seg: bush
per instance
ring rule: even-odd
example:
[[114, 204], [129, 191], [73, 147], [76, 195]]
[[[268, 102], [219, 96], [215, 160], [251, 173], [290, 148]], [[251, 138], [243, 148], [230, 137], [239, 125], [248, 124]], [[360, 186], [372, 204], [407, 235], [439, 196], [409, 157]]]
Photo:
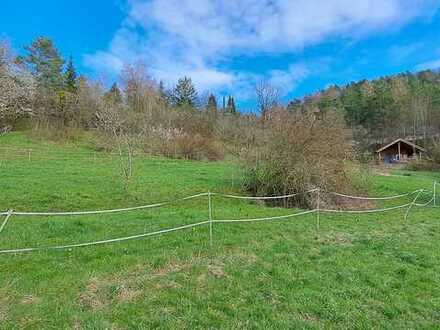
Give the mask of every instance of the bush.
[[218, 143], [212, 138], [203, 137], [202, 135], [198, 134], [188, 135], [190, 134], [183, 134], [173, 138], [176, 145], [176, 155], [181, 158], [196, 160], [218, 160], [223, 159], [224, 155], [222, 146]]
[[[346, 141], [341, 118], [336, 113], [328, 113], [318, 120], [313, 114], [292, 114], [285, 110], [279, 109], [272, 112], [268, 121], [262, 124], [257, 146], [246, 158], [246, 173], [244, 183], [245, 189], [255, 195], [283, 195], [296, 193], [318, 188], [324, 191], [339, 191], [350, 192], [354, 189], [351, 185], [349, 176], [346, 172], [345, 160], [352, 159], [351, 147]], [[283, 202], [284, 206], [314, 207], [315, 197], [308, 193]], [[328, 199], [325, 203], [332, 203]]]
[[406, 169], [416, 171], [433, 171], [440, 170], [440, 164], [432, 160], [423, 159], [421, 160], [410, 160], [406, 166]]

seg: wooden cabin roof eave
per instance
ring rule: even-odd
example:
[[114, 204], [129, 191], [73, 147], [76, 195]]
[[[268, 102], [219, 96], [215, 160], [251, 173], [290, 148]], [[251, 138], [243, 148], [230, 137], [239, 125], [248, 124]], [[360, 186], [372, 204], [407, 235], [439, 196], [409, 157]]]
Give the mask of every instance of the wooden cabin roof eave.
[[400, 138], [397, 139], [386, 145], [377, 150], [376, 153], [379, 153], [385, 150], [391, 146], [399, 142], [402, 142], [414, 148], [420, 150], [418, 151], [426, 152], [426, 149], [404, 139]]

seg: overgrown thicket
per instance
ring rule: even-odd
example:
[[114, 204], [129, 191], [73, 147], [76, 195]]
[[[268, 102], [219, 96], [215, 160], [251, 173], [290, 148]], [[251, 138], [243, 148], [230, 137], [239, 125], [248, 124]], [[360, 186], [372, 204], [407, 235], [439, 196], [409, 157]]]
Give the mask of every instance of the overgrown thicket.
[[[345, 161], [353, 159], [351, 147], [344, 136], [343, 121], [337, 113], [330, 112], [318, 117], [314, 114], [307, 114], [291, 113], [283, 108], [275, 108], [268, 113], [271, 119], [260, 123], [260, 132], [250, 153], [246, 156], [247, 170], [245, 184], [247, 189], [256, 195], [285, 195], [299, 193], [318, 188], [324, 191], [347, 191], [350, 187], [351, 183], [346, 171]], [[297, 197], [284, 200], [284, 205], [290, 206], [295, 205], [310, 206], [315, 199], [316, 194], [304, 194]]]

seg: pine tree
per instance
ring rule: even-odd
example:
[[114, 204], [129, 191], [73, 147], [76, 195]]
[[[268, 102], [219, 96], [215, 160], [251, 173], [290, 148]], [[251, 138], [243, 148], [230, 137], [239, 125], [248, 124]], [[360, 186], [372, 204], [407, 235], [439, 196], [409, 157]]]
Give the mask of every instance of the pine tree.
[[122, 98], [122, 94], [116, 82], [111, 87], [109, 91], [105, 94], [104, 98], [109, 102], [113, 103], [114, 104], [120, 104], [123, 102]]
[[232, 114], [236, 114], [236, 110], [235, 101], [233, 97], [229, 95], [227, 105], [225, 112], [228, 113]]
[[50, 38], [39, 37], [29, 46], [24, 48], [28, 52], [27, 56], [18, 58], [18, 62], [25, 62], [36, 79], [40, 87], [58, 91], [64, 87], [63, 67], [64, 61]]
[[65, 76], [65, 89], [70, 92], [74, 93], [77, 91], [78, 87], [77, 75], [76, 70], [74, 66], [72, 56], [70, 56], [66, 69]]
[[207, 103], [206, 110], [210, 113], [217, 113], [217, 101], [215, 95], [211, 94], [210, 95]]
[[172, 101], [175, 106], [180, 107], [188, 107], [195, 108], [197, 104], [198, 95], [196, 90], [192, 82], [191, 78], [187, 77], [179, 79], [177, 84], [173, 90], [172, 95]]

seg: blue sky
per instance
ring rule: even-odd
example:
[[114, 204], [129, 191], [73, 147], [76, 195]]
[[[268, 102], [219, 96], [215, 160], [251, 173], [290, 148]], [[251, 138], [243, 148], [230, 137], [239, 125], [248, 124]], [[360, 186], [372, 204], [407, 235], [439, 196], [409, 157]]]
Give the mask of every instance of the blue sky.
[[11, 0], [2, 0], [0, 19], [0, 36], [9, 40], [17, 51], [40, 34], [52, 38], [65, 57], [72, 55], [80, 72], [103, 80], [108, 84], [115, 80], [124, 63], [143, 62], [156, 80], [163, 79], [168, 86], [172, 86], [180, 76], [188, 75], [193, 78], [200, 92], [210, 91], [220, 95], [228, 93], [234, 94], [242, 107], [253, 108], [253, 87], [259, 80], [267, 80], [280, 89], [284, 101], [311, 93], [332, 84], [344, 84], [352, 81], [409, 71], [440, 67], [440, 1], [426, 0], [245, 0], [155, 0], [29, 1], [24, 5]]

